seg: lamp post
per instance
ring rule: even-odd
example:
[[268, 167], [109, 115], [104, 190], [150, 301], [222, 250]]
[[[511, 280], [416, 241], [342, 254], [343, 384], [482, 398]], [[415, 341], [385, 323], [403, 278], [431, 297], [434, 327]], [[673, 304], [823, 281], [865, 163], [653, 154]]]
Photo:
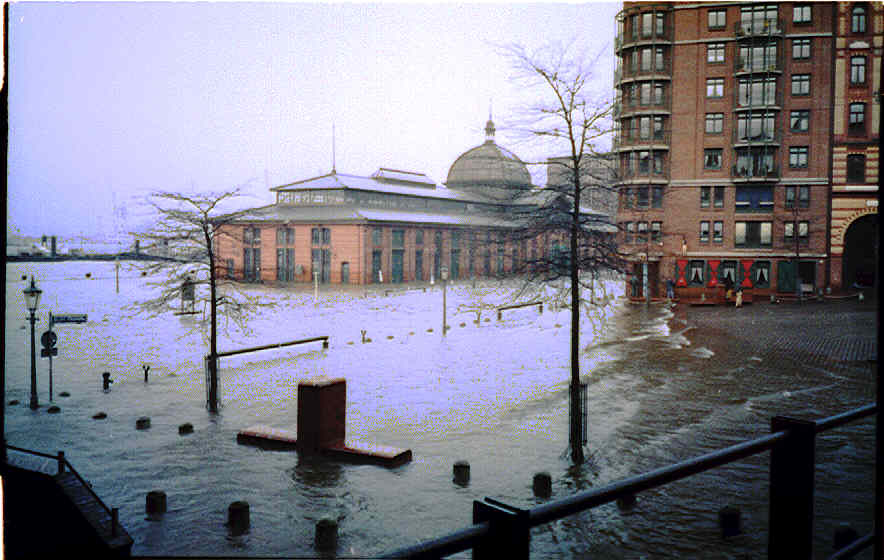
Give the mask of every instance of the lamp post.
[[447, 327], [447, 289], [448, 271], [448, 267], [442, 266], [440, 271], [443, 287], [443, 316], [442, 333], [444, 337], [446, 335]]
[[23, 291], [27, 308], [30, 314], [29, 318], [31, 330], [31, 360], [30, 364], [31, 372], [31, 391], [30, 408], [35, 411], [38, 407], [38, 401], [36, 385], [35, 341], [35, 323], [37, 319], [35, 314], [39, 304], [39, 301], [42, 291], [35, 286], [35, 282], [32, 275], [30, 286]]

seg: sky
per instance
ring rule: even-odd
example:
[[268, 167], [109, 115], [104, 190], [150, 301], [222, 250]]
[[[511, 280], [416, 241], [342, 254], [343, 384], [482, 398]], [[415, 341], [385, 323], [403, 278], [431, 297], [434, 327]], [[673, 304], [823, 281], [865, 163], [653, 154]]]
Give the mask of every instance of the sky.
[[519, 141], [506, 128], [507, 119], [525, 99], [499, 46], [514, 43], [531, 49], [558, 42], [597, 57], [594, 86], [604, 94], [612, 94], [614, 18], [620, 3], [567, 4], [545, 3], [255, 3], [38, 2], [11, 4], [9, 16], [9, 147], [7, 169], [7, 232], [21, 235], [110, 236], [146, 227], [149, 221], [145, 203], [150, 191], [217, 192], [239, 187], [245, 195], [237, 203], [244, 208], [273, 203], [269, 188], [331, 172], [333, 161], [338, 172], [367, 176], [380, 167], [423, 172], [441, 184], [458, 155], [484, 141], [484, 127], [490, 111], [498, 128], [496, 141], [526, 160], [555, 154], [522, 153]]

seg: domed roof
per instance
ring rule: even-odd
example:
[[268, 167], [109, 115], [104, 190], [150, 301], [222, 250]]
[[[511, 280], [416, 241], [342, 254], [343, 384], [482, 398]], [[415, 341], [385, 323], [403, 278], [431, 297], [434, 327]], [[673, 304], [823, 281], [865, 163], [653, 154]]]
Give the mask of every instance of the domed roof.
[[449, 170], [446, 185], [451, 188], [467, 189], [499, 198], [506, 195], [508, 190], [520, 191], [532, 187], [531, 178], [526, 165], [513, 153], [506, 149], [497, 145], [494, 140], [494, 123], [489, 119], [486, 125], [486, 142], [467, 151], [454, 161]]

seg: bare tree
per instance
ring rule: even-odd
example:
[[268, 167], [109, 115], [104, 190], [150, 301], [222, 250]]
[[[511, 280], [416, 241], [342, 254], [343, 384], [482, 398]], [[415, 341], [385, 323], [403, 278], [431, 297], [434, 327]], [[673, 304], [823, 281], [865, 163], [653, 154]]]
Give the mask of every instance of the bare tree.
[[136, 234], [150, 251], [164, 255], [164, 259], [145, 263], [142, 270], [145, 274], [158, 280], [152, 281], [156, 296], [138, 305], [139, 311], [155, 315], [195, 309], [202, 303], [203, 308], [208, 307], [208, 348], [207, 365], [209, 377], [208, 394], [208, 409], [213, 413], [218, 411], [218, 314], [221, 310], [237, 325], [244, 327], [248, 312], [260, 305], [258, 300], [240, 290], [238, 284], [222, 272], [223, 268], [218, 261], [218, 240], [225, 236], [233, 236], [232, 230], [224, 228], [239, 217], [238, 213], [222, 213], [222, 207], [240, 194], [238, 190], [218, 193], [188, 195], [174, 192], [159, 192], [152, 194], [150, 202], [158, 217], [149, 232]]
[[553, 166], [551, 172], [557, 179], [530, 193], [520, 192], [513, 211], [514, 222], [518, 225], [511, 237], [516, 243], [531, 243], [532, 247], [523, 260], [528, 280], [532, 282], [556, 283], [565, 279], [571, 314], [570, 366], [570, 424], [569, 437], [572, 462], [583, 463], [583, 421], [580, 408], [580, 372], [579, 361], [581, 304], [599, 305], [592, 297], [587, 303], [582, 297], [582, 289], [593, 289], [592, 283], [602, 270], [622, 270], [624, 262], [617, 246], [616, 228], [605, 215], [593, 212], [586, 204], [590, 189], [614, 189], [613, 170], [606, 152], [598, 144], [612, 133], [612, 100], [608, 97], [592, 98], [594, 60], [586, 61], [569, 55], [567, 48], [553, 47], [530, 51], [521, 46], [507, 46], [501, 50], [513, 67], [516, 81], [523, 91], [530, 91], [533, 101], [523, 108], [514, 129], [526, 138], [542, 141], [545, 151], [563, 155], [533, 163]]

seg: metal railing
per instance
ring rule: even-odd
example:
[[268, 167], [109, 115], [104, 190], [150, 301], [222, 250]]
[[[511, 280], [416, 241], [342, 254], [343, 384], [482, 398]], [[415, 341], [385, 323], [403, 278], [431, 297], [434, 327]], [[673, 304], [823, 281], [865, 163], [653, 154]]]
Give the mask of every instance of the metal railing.
[[781, 19], [765, 18], [759, 18], [746, 21], [742, 21], [735, 24], [735, 36], [738, 38], [762, 37], [769, 36], [778, 36], [783, 35], [783, 27]]
[[118, 536], [119, 530], [119, 512], [118, 508], [111, 508], [96, 494], [89, 483], [77, 472], [66, 458], [63, 451], [59, 451], [57, 455], [53, 455], [5, 444], [6, 449], [27, 454], [57, 461], [58, 468], [57, 475], [60, 475], [67, 471], [74, 475], [81, 486], [89, 492], [94, 499], [107, 513], [111, 519], [110, 536], [114, 537]]
[[[876, 414], [878, 406], [870, 404], [840, 414], [815, 421], [809, 421], [777, 416], [772, 419], [770, 434], [621, 480], [600, 488], [582, 492], [526, 510], [515, 508], [489, 498], [473, 503], [473, 525], [452, 533], [386, 554], [383, 558], [438, 558], [473, 548], [473, 559], [496, 557], [530, 558], [530, 529], [572, 515], [692, 476], [767, 451], [771, 451], [769, 496], [770, 504], [768, 547], [768, 558], [810, 558], [812, 553], [815, 461], [815, 435]], [[869, 535], [853, 542], [836, 553], [832, 558], [844, 558], [871, 545], [873, 538]]]

